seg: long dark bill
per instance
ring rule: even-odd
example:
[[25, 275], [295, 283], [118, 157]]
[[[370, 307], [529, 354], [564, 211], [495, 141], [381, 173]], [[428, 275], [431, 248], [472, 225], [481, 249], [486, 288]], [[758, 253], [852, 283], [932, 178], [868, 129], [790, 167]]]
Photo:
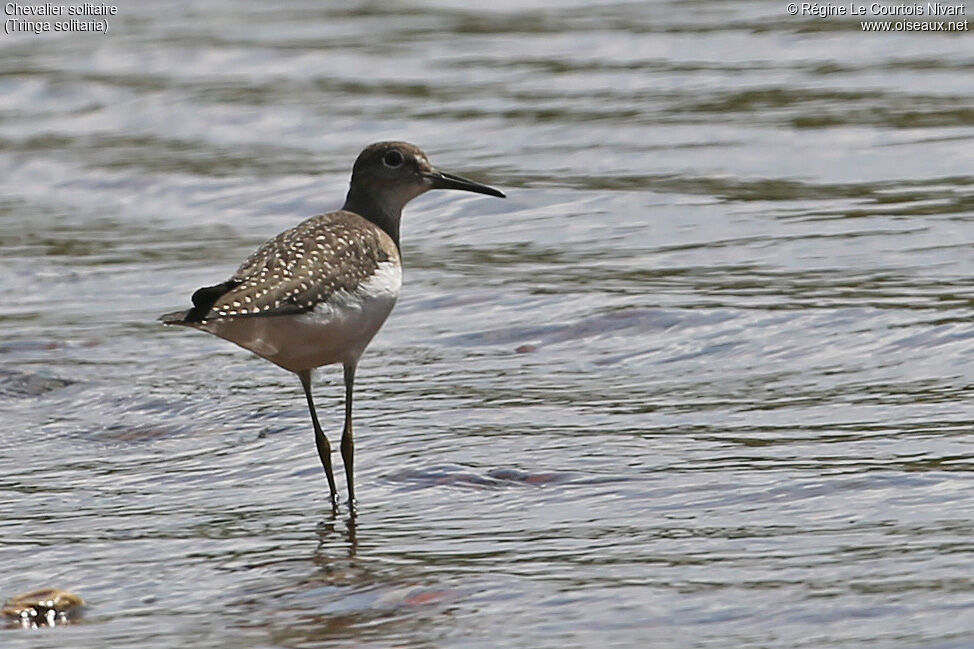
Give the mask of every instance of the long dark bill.
[[426, 176], [432, 181], [432, 187], [435, 189], [454, 189], [478, 193], [502, 198], [506, 198], [505, 194], [496, 189], [470, 180], [459, 176], [436, 170]]

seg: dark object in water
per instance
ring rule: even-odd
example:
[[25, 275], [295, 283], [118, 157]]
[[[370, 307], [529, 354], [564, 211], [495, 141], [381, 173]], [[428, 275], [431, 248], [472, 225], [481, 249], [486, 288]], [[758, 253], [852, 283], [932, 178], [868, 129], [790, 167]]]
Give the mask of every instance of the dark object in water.
[[48, 392], [71, 385], [75, 381], [48, 376], [12, 370], [0, 367], [0, 397], [25, 398], [40, 396]]
[[489, 470], [483, 475], [458, 465], [439, 465], [417, 470], [403, 470], [387, 476], [394, 481], [406, 482], [417, 488], [444, 486], [470, 487], [483, 489], [504, 488], [516, 485], [534, 485], [561, 484], [573, 482], [578, 478], [577, 474], [566, 472], [528, 472], [513, 468], [497, 468]]
[[15, 622], [25, 628], [51, 627], [72, 622], [77, 616], [84, 604], [82, 598], [70, 592], [55, 588], [45, 588], [16, 596], [6, 601], [0, 611], [1, 616], [11, 622]]

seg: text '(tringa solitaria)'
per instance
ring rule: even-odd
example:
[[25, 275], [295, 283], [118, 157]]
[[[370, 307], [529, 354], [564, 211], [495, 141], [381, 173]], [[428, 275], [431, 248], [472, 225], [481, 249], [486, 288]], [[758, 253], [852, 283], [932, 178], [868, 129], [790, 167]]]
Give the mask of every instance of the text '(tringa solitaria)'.
[[400, 225], [403, 207], [412, 199], [431, 189], [457, 189], [499, 197], [505, 194], [493, 188], [435, 169], [420, 148], [406, 142], [380, 142], [365, 148], [354, 163], [349, 192], [341, 210], [312, 217], [261, 245], [226, 282], [198, 289], [192, 296], [193, 308], [161, 316], [165, 324], [182, 325], [206, 331], [230, 341], [298, 375], [304, 389], [314, 429], [316, 447], [327, 478], [333, 507], [339, 502], [331, 462], [331, 448], [316, 416], [311, 387], [312, 369], [335, 363], [344, 364], [345, 416], [341, 450], [347, 480], [350, 508], [354, 512], [352, 401], [356, 363], [393, 308], [401, 286]]

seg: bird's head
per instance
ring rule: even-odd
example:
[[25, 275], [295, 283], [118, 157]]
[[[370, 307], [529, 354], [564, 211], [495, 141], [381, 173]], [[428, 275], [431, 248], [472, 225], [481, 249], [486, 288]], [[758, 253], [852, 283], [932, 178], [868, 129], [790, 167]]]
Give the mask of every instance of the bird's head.
[[500, 190], [439, 170], [433, 166], [424, 152], [414, 145], [406, 142], [391, 141], [372, 144], [362, 151], [354, 163], [349, 193], [344, 209], [353, 211], [375, 222], [380, 220], [399, 219], [403, 208], [410, 200], [432, 189], [453, 189], [473, 192], [498, 197], [506, 197]]

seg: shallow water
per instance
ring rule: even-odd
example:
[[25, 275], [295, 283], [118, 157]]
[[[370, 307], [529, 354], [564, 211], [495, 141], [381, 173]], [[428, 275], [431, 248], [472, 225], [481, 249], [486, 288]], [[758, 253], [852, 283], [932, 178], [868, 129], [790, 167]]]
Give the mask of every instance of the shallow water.
[[[46, 586], [70, 589], [89, 603], [82, 623], [39, 632], [1, 631], [3, 647], [809, 647], [960, 648], [974, 645], [972, 563], [974, 178], [971, 167], [974, 54], [967, 34], [864, 34], [854, 21], [791, 18], [779, 2], [598, 3], [500, 0], [484, 10], [438, 0], [334, 9], [309, 0], [278, 9], [264, 3], [149, 3], [121, 7], [108, 36], [3, 36], [0, 40], [0, 317], [0, 598]], [[332, 517], [297, 379], [215, 337], [160, 328], [155, 317], [186, 304], [195, 287], [220, 281], [260, 242], [305, 217], [340, 205], [352, 160], [363, 144], [392, 137], [415, 141], [441, 166], [507, 190], [508, 201], [444, 192], [423, 196], [408, 207], [402, 244], [407, 273], [401, 301], [360, 365], [357, 390], [359, 518]], [[341, 372], [329, 367], [317, 379], [319, 411], [335, 442], [341, 425]]]

